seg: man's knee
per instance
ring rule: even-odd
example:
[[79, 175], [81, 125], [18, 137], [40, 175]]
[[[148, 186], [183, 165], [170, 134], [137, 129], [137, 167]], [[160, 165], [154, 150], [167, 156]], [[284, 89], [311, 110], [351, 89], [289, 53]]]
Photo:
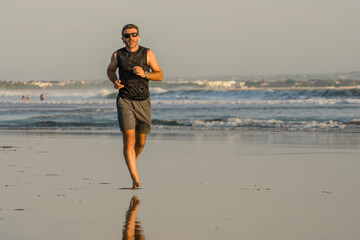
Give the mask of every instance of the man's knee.
[[135, 147], [139, 149], [142, 149], [145, 145], [145, 141], [136, 141], [135, 143]]
[[143, 148], [145, 144], [146, 140], [146, 138], [147, 134], [139, 133], [137, 131], [136, 136], [136, 143], [135, 141], [136, 147], [141, 148]]

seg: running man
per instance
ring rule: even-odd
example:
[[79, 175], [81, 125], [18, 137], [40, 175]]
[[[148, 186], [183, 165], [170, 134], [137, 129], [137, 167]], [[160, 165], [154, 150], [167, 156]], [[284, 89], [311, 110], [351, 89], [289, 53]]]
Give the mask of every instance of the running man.
[[[125, 47], [114, 52], [111, 57], [111, 61], [107, 69], [107, 73], [108, 77], [113, 84], [115, 89], [119, 89], [119, 93], [117, 97], [117, 107], [119, 127], [123, 135], [123, 154], [133, 182], [133, 190], [141, 186], [138, 172], [136, 166], [136, 161], [144, 147], [147, 134], [150, 133], [151, 123], [151, 106], [149, 88], [149, 80], [160, 81], [163, 79], [163, 74], [155, 55], [150, 49], [143, 47], [139, 45], [140, 37], [139, 30], [137, 26], [133, 24], [126, 24], [122, 30], [122, 39]], [[119, 79], [116, 73], [118, 68]]]

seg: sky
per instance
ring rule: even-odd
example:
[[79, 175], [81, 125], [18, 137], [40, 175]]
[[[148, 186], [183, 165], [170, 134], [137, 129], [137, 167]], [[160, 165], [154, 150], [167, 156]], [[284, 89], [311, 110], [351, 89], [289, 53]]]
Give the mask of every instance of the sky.
[[327, 73], [353, 71], [360, 71], [360, 33], [359, 29], [360, 17], [360, 0], [223, 0], [219, 1], [199, 0], [138, 0], [134, 1], [106, 0], [0, 0], [0, 79], [7, 81], [50, 80], [72, 80], [107, 79], [106, 72], [112, 52], [124, 46], [121, 39], [121, 29], [125, 24], [134, 23], [140, 28], [141, 44], [153, 50], [164, 73], [164, 79], [173, 77], [227, 75], [294, 74]]

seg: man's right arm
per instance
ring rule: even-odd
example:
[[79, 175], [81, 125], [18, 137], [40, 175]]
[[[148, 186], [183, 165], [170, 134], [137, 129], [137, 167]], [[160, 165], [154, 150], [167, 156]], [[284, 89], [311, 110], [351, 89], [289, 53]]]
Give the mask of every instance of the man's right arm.
[[116, 74], [117, 67], [116, 52], [114, 52], [111, 57], [111, 60], [109, 65], [107, 69], [107, 75], [110, 81], [114, 84], [114, 88], [117, 89], [119, 89], [125, 86], [121, 84], [120, 85], [121, 81], [118, 78]]

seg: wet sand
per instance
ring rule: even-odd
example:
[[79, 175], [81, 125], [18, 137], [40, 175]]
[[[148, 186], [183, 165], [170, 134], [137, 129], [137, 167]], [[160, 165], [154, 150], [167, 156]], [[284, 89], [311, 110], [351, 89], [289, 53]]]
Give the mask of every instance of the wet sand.
[[68, 133], [0, 131], [0, 239], [13, 240], [108, 239], [131, 239], [135, 233], [148, 239], [278, 239], [357, 239], [360, 235], [359, 223], [360, 215], [360, 135], [348, 133], [275, 133], [243, 132], [223, 133], [217, 132], [153, 133], [149, 136], [144, 150], [138, 161], [138, 168], [142, 185], [140, 189], [133, 191], [129, 189], [132, 183], [122, 156], [122, 145], [120, 133]]

